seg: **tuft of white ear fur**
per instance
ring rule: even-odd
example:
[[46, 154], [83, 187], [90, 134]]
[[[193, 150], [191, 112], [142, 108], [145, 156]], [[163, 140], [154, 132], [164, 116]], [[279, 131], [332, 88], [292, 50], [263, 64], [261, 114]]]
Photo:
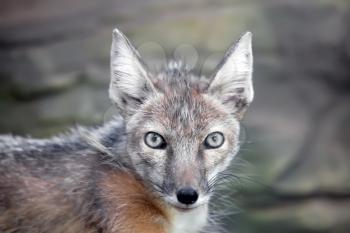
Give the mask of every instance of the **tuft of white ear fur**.
[[110, 98], [116, 105], [119, 109], [122, 116], [125, 117], [132, 115], [151, 93], [155, 90], [146, 67], [142, 61], [139, 54], [124, 34], [117, 29], [113, 29], [113, 40], [111, 50], [111, 79], [109, 93]]
[[236, 44], [230, 47], [221, 63], [218, 66], [210, 84], [208, 92], [218, 98], [225, 105], [229, 108], [231, 112], [240, 118], [243, 114], [248, 106], [253, 100], [254, 94], [252, 79], [253, 67], [252, 38], [252, 32], [246, 32], [239, 40]]

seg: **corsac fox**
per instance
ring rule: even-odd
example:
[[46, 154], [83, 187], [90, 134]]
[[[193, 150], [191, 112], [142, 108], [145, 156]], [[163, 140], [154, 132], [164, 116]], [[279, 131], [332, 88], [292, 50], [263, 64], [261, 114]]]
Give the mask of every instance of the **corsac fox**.
[[227, 167], [239, 149], [239, 123], [248, 106], [253, 101], [253, 87], [252, 82], [253, 58], [250, 32], [245, 33], [237, 43], [229, 49], [211, 77], [199, 77], [181, 62], [172, 62], [161, 71], [156, 72], [149, 70], [132, 44], [119, 30], [114, 29], [111, 53], [111, 80], [109, 90], [110, 98], [120, 112], [120, 116], [97, 128], [77, 128], [66, 134], [48, 139], [36, 139], [7, 136], [0, 137], [0, 233], [198, 233], [206, 229], [208, 221], [208, 204], [217, 180]]

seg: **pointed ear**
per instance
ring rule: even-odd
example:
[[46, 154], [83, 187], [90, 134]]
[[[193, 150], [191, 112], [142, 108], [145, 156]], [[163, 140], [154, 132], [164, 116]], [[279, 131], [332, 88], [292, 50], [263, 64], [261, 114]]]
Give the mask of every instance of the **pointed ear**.
[[142, 61], [137, 51], [126, 37], [118, 29], [114, 29], [113, 34], [113, 39], [111, 51], [111, 78], [109, 92], [110, 99], [115, 103], [121, 114], [124, 118], [134, 114], [138, 107], [144, 103], [147, 98], [155, 92], [155, 89], [149, 76], [150, 76], [146, 66]]
[[253, 64], [252, 43], [251, 45], [252, 35], [250, 32], [246, 32], [240, 39], [240, 40], [227, 51], [224, 58], [217, 68], [208, 89], [209, 93], [217, 98], [226, 106], [227, 106], [230, 112], [237, 116], [238, 119], [241, 119], [249, 104], [252, 102], [254, 94], [252, 82]]

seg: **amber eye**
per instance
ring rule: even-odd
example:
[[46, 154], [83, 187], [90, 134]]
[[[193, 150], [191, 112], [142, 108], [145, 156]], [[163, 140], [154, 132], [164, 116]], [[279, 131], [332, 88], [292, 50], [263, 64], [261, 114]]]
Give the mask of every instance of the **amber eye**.
[[145, 134], [144, 141], [147, 146], [153, 149], [165, 149], [167, 144], [166, 143], [164, 139], [160, 134], [153, 132], [149, 132]]
[[204, 142], [204, 146], [205, 145], [207, 149], [213, 149], [218, 148], [223, 145], [224, 141], [224, 137], [222, 133], [220, 132], [212, 132], [214, 133], [210, 133], [206, 138]]

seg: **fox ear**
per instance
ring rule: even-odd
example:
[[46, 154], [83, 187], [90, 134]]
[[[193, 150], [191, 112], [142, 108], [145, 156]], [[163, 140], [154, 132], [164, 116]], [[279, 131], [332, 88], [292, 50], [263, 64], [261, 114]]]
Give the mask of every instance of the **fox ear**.
[[240, 119], [243, 115], [246, 109], [253, 99], [254, 95], [252, 82], [253, 64], [252, 43], [251, 45], [252, 35], [250, 32], [246, 32], [239, 40], [239, 41], [228, 50], [224, 58], [218, 66], [209, 86], [208, 92], [217, 98], [235, 115]]
[[153, 93], [155, 89], [149, 76], [150, 75], [145, 64], [141, 61], [140, 55], [123, 33], [121, 33], [118, 29], [114, 29], [113, 34], [113, 40], [111, 50], [111, 80], [109, 90], [110, 99], [115, 103], [123, 117], [127, 117], [134, 114], [138, 107], [143, 104], [146, 99]]

